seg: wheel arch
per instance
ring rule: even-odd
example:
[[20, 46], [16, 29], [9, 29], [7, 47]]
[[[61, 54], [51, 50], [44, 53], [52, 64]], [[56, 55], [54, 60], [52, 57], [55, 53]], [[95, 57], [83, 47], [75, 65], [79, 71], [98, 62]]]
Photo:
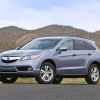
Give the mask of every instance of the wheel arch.
[[94, 60], [96, 61], [91, 61], [91, 63], [89, 63], [88, 67], [89, 69], [91, 65], [94, 64], [98, 64], [99, 71], [100, 69], [100, 61], [98, 61]]
[[55, 60], [49, 59], [47, 59], [45, 60], [40, 64], [46, 63], [44, 62], [49, 62], [53, 64], [56, 69], [56, 65], [54, 61]]

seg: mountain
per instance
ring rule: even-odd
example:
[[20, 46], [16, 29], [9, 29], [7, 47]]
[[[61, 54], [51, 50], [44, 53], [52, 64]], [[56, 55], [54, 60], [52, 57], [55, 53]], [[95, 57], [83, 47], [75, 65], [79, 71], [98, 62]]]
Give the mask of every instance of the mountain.
[[48, 26], [34, 30], [33, 30], [31, 34], [27, 34], [18, 39], [16, 43], [17, 45], [21, 44], [19, 45], [24, 44], [28, 41], [32, 40], [33, 38], [47, 36], [75, 36], [87, 38], [90, 33], [81, 29], [75, 28], [70, 26], [58, 25], [50, 25]]
[[14, 48], [18, 46], [20, 46], [26, 43], [34, 38], [38, 37], [49, 36], [58, 36], [56, 35], [63, 36], [73, 36], [85, 38], [90, 39], [96, 41], [97, 44], [100, 48], [100, 31], [92, 32], [93, 33], [89, 32], [88, 32], [84, 30], [76, 28], [71, 26], [57, 25], [51, 25], [37, 29], [33, 30], [27, 30], [23, 29], [13, 26], [5, 27], [0, 29], [0, 51], [2, 51]]
[[13, 26], [9, 26], [9, 27], [0, 28], [0, 51], [1, 51], [14, 48], [17, 46], [15, 44], [17, 40], [18, 39], [22, 36], [26, 34], [30, 33], [30, 31], [26, 30]]

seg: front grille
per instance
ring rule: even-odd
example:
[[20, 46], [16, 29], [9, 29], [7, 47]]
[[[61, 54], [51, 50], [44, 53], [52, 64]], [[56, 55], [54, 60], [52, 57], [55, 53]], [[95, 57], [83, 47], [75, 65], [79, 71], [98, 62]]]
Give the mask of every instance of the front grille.
[[32, 67], [27, 66], [23, 67], [25, 66], [21, 67], [17, 67], [17, 69], [16, 67], [17, 71], [32, 71], [33, 70]]

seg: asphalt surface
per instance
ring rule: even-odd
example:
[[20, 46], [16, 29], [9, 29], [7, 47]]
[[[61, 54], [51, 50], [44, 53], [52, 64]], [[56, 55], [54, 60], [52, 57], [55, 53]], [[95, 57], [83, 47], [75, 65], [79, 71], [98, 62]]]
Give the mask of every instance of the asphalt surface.
[[0, 100], [100, 100], [100, 85], [45, 85], [23, 84], [14, 84], [8, 85], [0, 84]]

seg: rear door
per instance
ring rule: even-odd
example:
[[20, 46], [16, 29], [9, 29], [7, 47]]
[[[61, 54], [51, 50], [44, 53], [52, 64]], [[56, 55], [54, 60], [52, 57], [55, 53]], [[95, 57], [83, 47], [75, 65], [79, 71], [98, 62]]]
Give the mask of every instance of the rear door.
[[84, 61], [85, 60], [78, 55], [81, 55], [80, 51], [74, 50], [74, 40], [72, 39], [70, 40], [66, 40], [63, 44], [62, 42], [61, 48], [64, 47], [62, 48], [67, 48], [67, 50], [66, 51], [62, 51], [56, 55], [57, 61], [57, 68], [60, 72], [61, 71], [62, 74], [77, 74], [77, 72], [78, 74], [77, 69], [80, 69], [81, 66], [82, 68]]
[[95, 49], [94, 47], [87, 42], [86, 42], [82, 40], [72, 39], [73, 40], [68, 40], [64, 42], [65, 43], [61, 45], [61, 47], [63, 46], [67, 46], [67, 50], [66, 51], [62, 51], [61, 53], [57, 55], [58, 63], [58, 71], [59, 69], [62, 73], [63, 74], [69, 74], [73, 75], [76, 74], [74, 75], [78, 74], [78, 75], [82, 74], [82, 75], [86, 73], [87, 73], [86, 62], [87, 62], [89, 57], [91, 57], [92, 53]]
[[87, 73], [88, 69], [87, 68], [87, 63], [90, 58], [96, 49], [96, 48], [92, 46], [93, 45], [88, 42], [80, 39], [79, 40], [75, 39], [73, 40], [74, 42], [74, 46], [73, 50], [75, 50], [73, 52], [76, 57], [76, 59], [79, 59], [78, 64], [80, 66], [76, 66], [75, 68], [76, 72], [80, 74], [84, 74]]

